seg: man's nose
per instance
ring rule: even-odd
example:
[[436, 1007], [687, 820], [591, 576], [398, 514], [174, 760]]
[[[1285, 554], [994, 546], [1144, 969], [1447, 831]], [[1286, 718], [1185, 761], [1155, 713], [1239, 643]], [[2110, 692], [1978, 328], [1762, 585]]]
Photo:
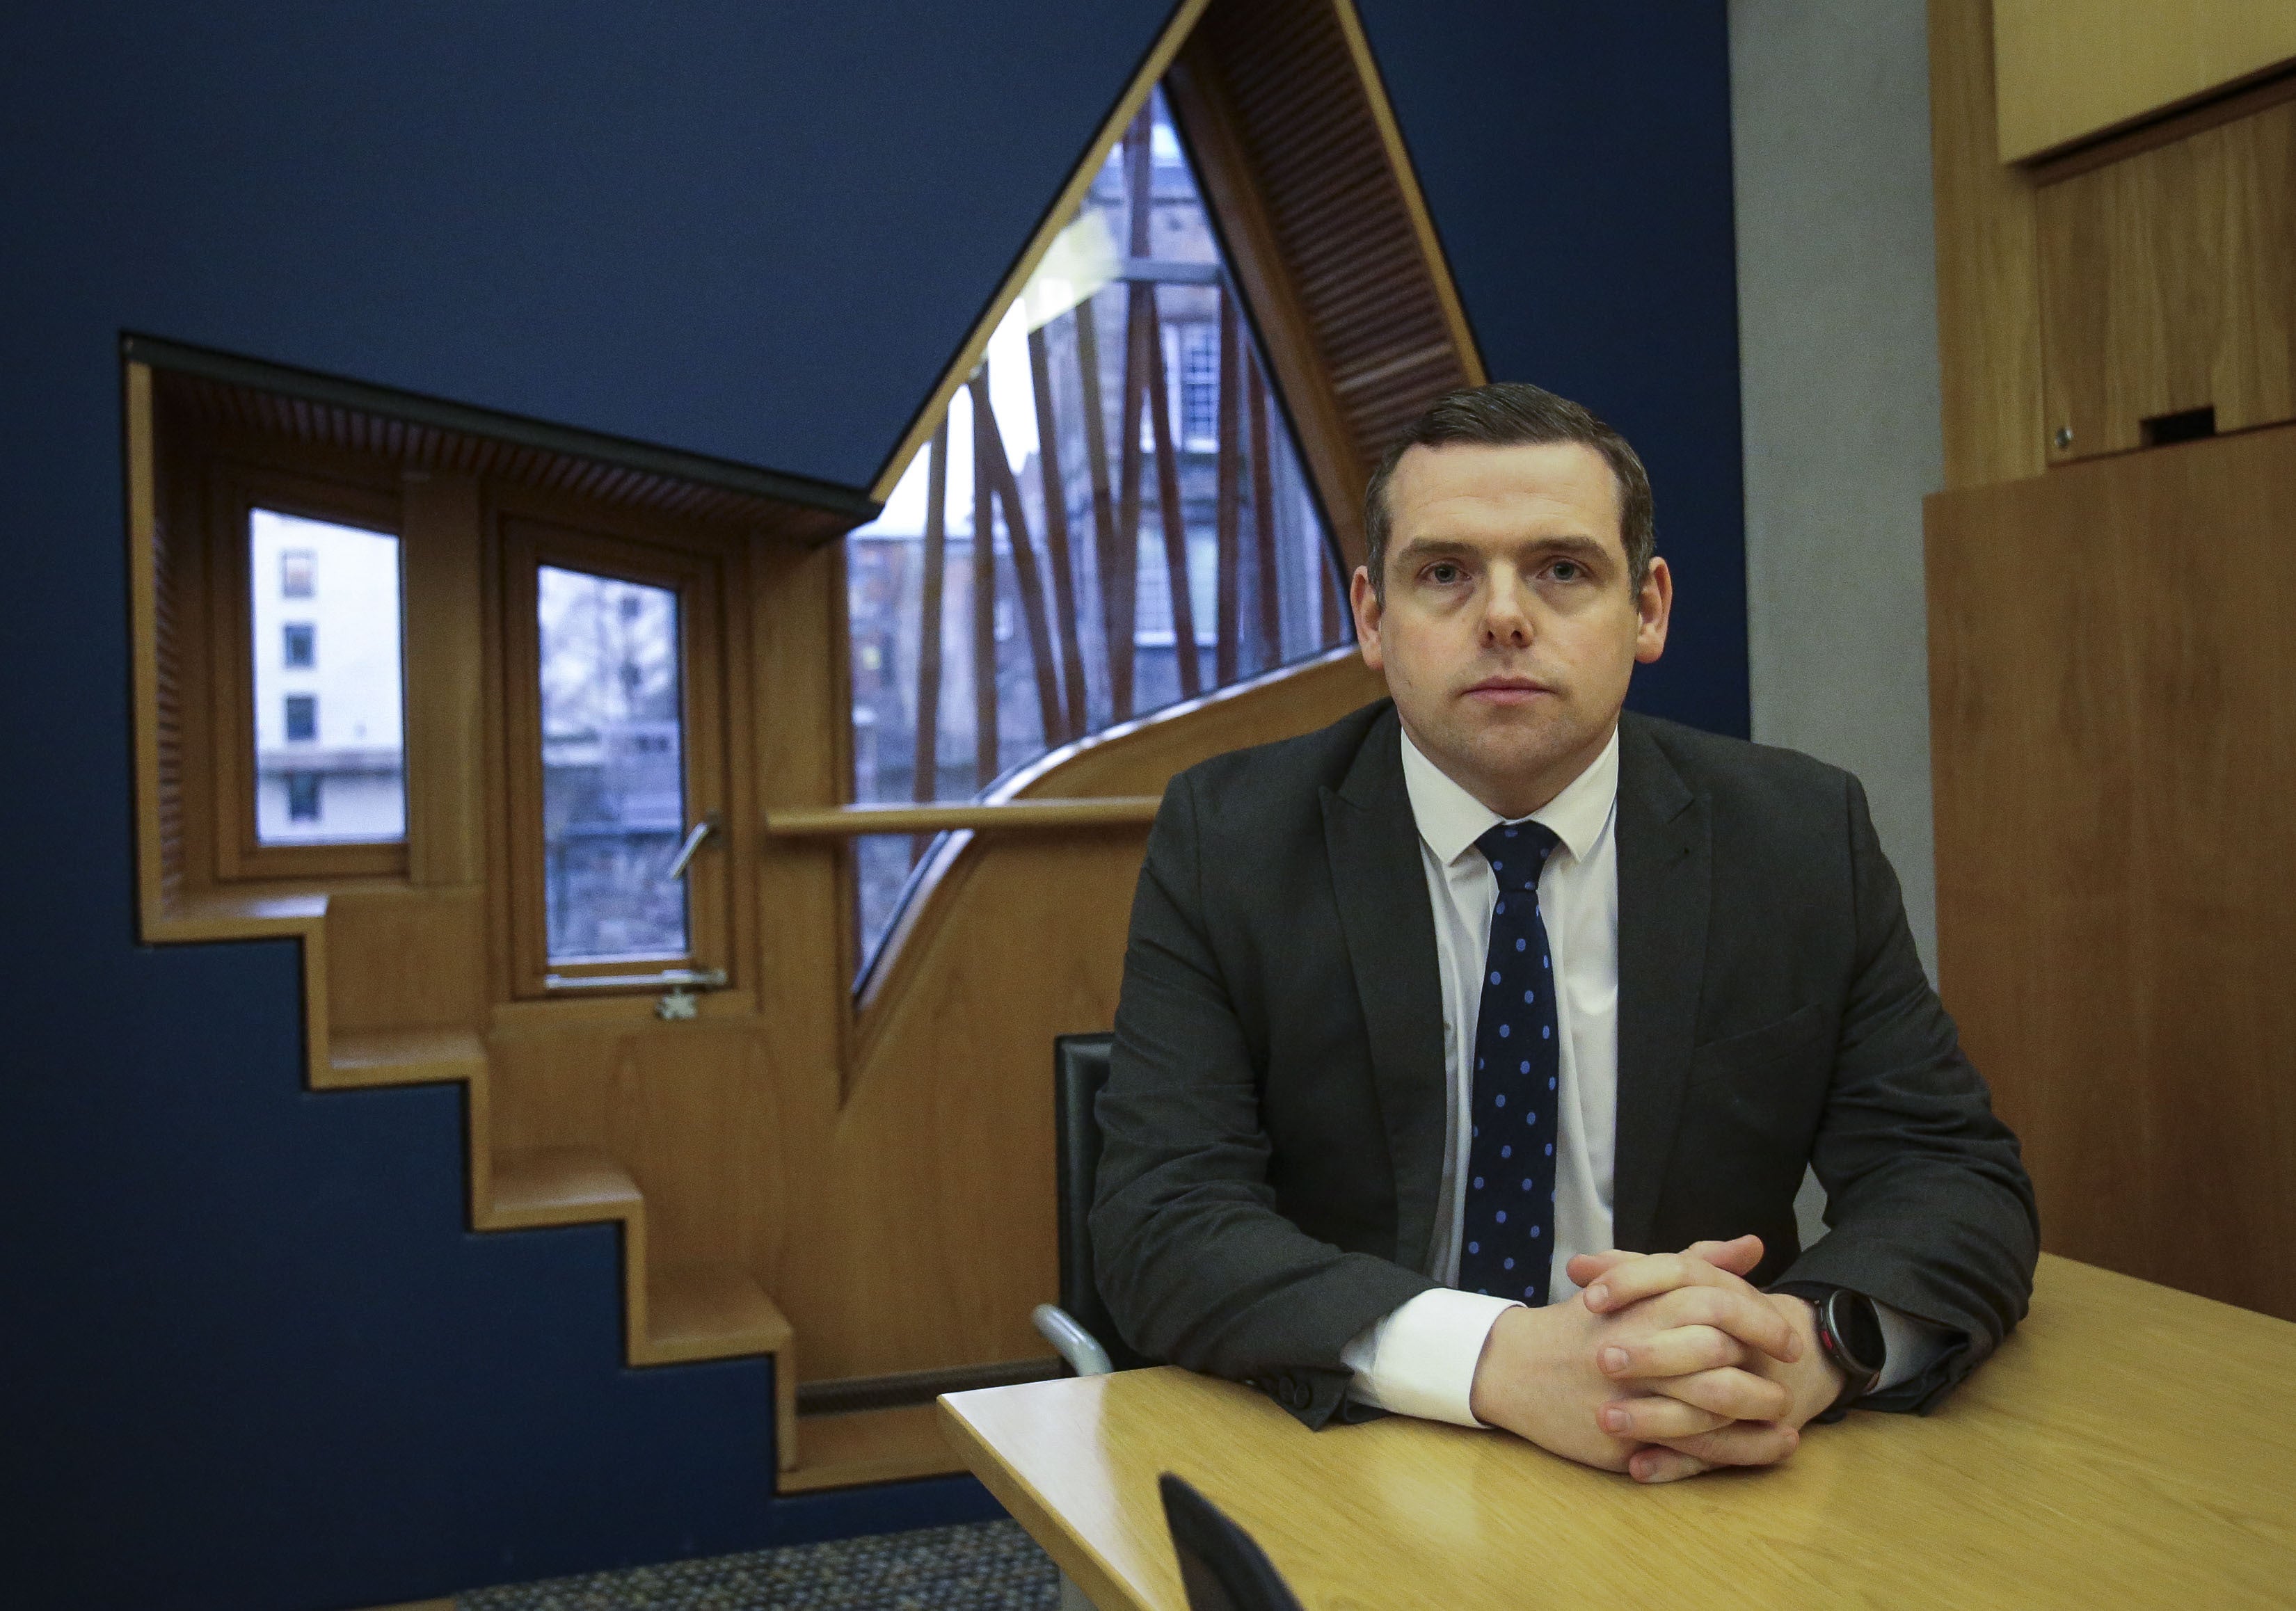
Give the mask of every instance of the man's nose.
[[1526, 647], [1533, 641], [1534, 630], [1528, 588], [1509, 568], [1496, 568], [1492, 574], [1482, 618], [1482, 639], [1493, 646]]

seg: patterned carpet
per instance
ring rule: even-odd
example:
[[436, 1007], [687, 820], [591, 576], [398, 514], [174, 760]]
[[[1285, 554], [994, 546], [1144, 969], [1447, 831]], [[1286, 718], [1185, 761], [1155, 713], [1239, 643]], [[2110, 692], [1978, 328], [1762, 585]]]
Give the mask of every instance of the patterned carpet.
[[1013, 1520], [1000, 1520], [806, 1545], [482, 1590], [456, 1597], [456, 1611], [1051, 1611], [1060, 1598], [1055, 1565]]

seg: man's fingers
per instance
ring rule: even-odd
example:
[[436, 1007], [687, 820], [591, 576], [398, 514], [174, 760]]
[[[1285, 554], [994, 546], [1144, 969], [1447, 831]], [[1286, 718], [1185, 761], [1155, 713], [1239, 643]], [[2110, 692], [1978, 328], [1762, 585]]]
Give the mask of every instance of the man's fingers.
[[1706, 1462], [1663, 1445], [1652, 1445], [1638, 1451], [1628, 1459], [1628, 1471], [1637, 1482], [1648, 1484], [1662, 1484], [1697, 1475], [1710, 1468]]
[[1727, 1241], [1700, 1241], [1685, 1250], [1685, 1255], [1702, 1259], [1741, 1278], [1750, 1275], [1761, 1262], [1765, 1249], [1760, 1237], [1747, 1233]]
[[1597, 1421], [1603, 1430], [1614, 1437], [1646, 1442], [1665, 1438], [1685, 1438], [1726, 1427], [1734, 1417], [1712, 1412], [1671, 1396], [1652, 1395], [1614, 1401], [1598, 1408]]
[[[1778, 1305], [1735, 1277], [1703, 1263], [1671, 1255], [1655, 1255], [1620, 1268], [1586, 1290], [1587, 1305], [1596, 1313], [1618, 1313], [1630, 1303], [1649, 1302], [1651, 1318], [1660, 1329], [1695, 1325], [1713, 1326], [1784, 1362], [1794, 1362], [1800, 1356], [1800, 1340]], [[1670, 1263], [1673, 1268], [1652, 1272], [1650, 1267]]]
[[1800, 1443], [1799, 1434], [1790, 1427], [1756, 1423], [1737, 1422], [1725, 1427], [1684, 1438], [1660, 1440], [1663, 1446], [1710, 1466], [1759, 1466], [1774, 1464], [1792, 1454]]
[[1671, 1377], [1744, 1363], [1747, 1351], [1743, 1344], [1721, 1329], [1705, 1325], [1686, 1325], [1652, 1333], [1643, 1337], [1604, 1344], [1597, 1352], [1597, 1367], [1613, 1380]]
[[[1746, 1276], [1761, 1263], [1765, 1247], [1759, 1236], [1748, 1233], [1726, 1241], [1704, 1240], [1692, 1244], [1678, 1255], [1663, 1255], [1701, 1259], [1734, 1275]], [[1585, 1288], [1623, 1263], [1650, 1256], [1615, 1248], [1598, 1253], [1576, 1255], [1567, 1263], [1566, 1272], [1574, 1285]]]
[[1575, 1255], [1566, 1264], [1566, 1273], [1574, 1285], [1585, 1288], [1619, 1265], [1644, 1255], [1616, 1249], [1600, 1253]]
[[1792, 1394], [1784, 1384], [1738, 1368], [1724, 1368], [1660, 1378], [1635, 1380], [1634, 1390], [1671, 1397], [1728, 1420], [1769, 1422], [1787, 1414], [1792, 1407]]

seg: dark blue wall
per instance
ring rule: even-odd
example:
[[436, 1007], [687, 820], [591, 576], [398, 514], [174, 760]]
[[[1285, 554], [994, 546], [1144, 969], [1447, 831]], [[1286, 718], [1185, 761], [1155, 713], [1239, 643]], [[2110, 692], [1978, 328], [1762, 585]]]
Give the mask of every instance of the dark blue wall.
[[1660, 547], [1677, 579], [1677, 611], [1665, 658], [1636, 672], [1630, 705], [1742, 738], [1750, 728], [1726, 10], [1718, 1], [1629, 0], [1597, 4], [1494, 0], [1429, 6], [1408, 0], [1357, 0], [1493, 379], [1530, 380], [1590, 405], [1636, 445], [1655, 487]]
[[[770, 1501], [769, 1373], [758, 1363], [623, 1370], [612, 1231], [598, 1228], [476, 1237], [463, 1230], [459, 1096], [448, 1089], [316, 1096], [300, 1089], [296, 957], [283, 945], [142, 950], [134, 945], [117, 339], [127, 329], [857, 486], [870, 480], [1161, 22], [1160, 1], [970, 0], [962, 6], [485, 4], [94, 4], [12, 10], [0, 39], [0, 728], [12, 775], [0, 800], [0, 1582], [25, 1606], [308, 1609], [987, 1511], [967, 1482], [802, 1501]], [[1637, 699], [1726, 730], [1745, 731], [1726, 86], [1719, 7], [1447, 7], [1439, 28], [1401, 0], [1365, 0], [1366, 16], [1494, 372], [1540, 380], [1602, 408], [1644, 448], [1686, 595], [1675, 650]]]

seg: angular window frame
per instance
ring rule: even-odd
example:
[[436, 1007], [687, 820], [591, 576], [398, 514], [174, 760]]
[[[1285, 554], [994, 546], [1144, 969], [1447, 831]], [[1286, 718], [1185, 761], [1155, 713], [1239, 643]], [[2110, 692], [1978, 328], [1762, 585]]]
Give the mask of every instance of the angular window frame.
[[[500, 527], [503, 751], [501, 824], [508, 861], [508, 917], [512, 994], [529, 1000], [662, 992], [664, 974], [716, 969], [736, 973], [730, 924], [734, 836], [727, 831], [729, 758], [723, 691], [726, 666], [726, 568], [718, 557], [565, 527], [538, 517], [505, 515]], [[685, 815], [688, 826], [715, 813], [721, 827], [701, 849], [687, 874], [687, 948], [680, 954], [554, 964], [548, 956], [537, 575], [546, 565], [672, 590], [678, 597]]]
[[[254, 717], [254, 660], [271, 648], [252, 642], [250, 519], [258, 508], [390, 536], [399, 544], [401, 709], [412, 698], [406, 650], [406, 548], [400, 498], [374, 487], [228, 460], [217, 463], [209, 481], [209, 528], [218, 538], [210, 546], [209, 646], [211, 702], [214, 856], [217, 880], [321, 880], [350, 878], [404, 878], [409, 864], [408, 840], [266, 845], [258, 838]], [[412, 781], [403, 758], [402, 781], [412, 814]]]

